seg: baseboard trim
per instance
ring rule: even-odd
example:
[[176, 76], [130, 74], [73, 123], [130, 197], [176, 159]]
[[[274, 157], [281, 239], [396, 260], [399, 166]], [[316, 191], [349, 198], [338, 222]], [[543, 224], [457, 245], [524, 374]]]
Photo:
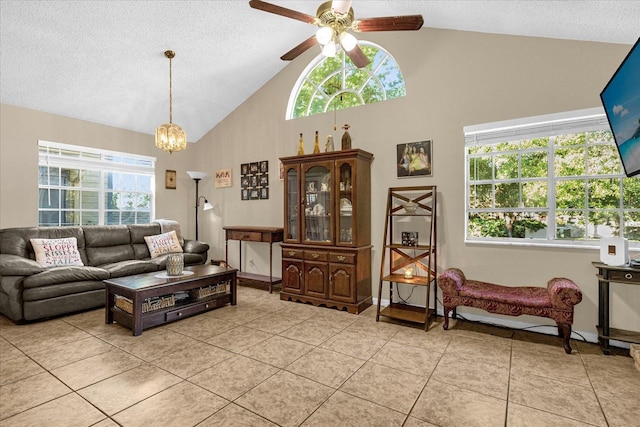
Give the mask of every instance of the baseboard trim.
[[[543, 334], [557, 336], [559, 331], [556, 326], [534, 324], [513, 319], [492, 316], [489, 314], [484, 315], [480, 314], [466, 313], [462, 313], [465, 319], [493, 325], [505, 327], [518, 330], [526, 330]], [[573, 330], [571, 336], [572, 340], [583, 341], [598, 344], [598, 337], [597, 333], [582, 331], [577, 331]], [[610, 340], [610, 345], [619, 348], [630, 349], [630, 344], [626, 342], [622, 342], [614, 340]], [[437, 312], [438, 316], [444, 316], [444, 311], [442, 307], [438, 305]], [[389, 305], [390, 301], [387, 299], [381, 299], [381, 306]], [[377, 307], [377, 298], [373, 298], [373, 305]], [[414, 305], [423, 308], [424, 306]]]

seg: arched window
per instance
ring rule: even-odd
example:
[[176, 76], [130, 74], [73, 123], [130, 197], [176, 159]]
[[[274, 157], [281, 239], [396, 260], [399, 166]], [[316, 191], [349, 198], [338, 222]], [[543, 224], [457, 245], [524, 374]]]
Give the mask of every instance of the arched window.
[[306, 68], [302, 73], [293, 89], [290, 97], [286, 115], [287, 119], [299, 118], [322, 113], [401, 97], [406, 95], [404, 78], [397, 63], [390, 53], [374, 43], [363, 41], [358, 41], [359, 46], [371, 62], [365, 67], [358, 69], [341, 49], [334, 57], [325, 57], [320, 53]]

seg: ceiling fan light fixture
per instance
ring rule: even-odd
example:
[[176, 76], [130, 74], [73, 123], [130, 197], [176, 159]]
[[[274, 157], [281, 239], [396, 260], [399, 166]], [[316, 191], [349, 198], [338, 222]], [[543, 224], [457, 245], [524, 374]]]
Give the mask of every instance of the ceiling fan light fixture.
[[330, 41], [330, 42], [324, 45], [322, 49], [322, 54], [326, 57], [335, 57], [337, 50], [336, 44], [332, 41]]
[[347, 32], [343, 32], [340, 37], [340, 43], [342, 47], [346, 52], [350, 52], [357, 44], [357, 39], [351, 34]]
[[175, 56], [175, 52], [169, 50], [164, 52], [165, 57], [169, 59], [170, 64], [169, 69], [169, 111], [170, 109], [169, 123], [161, 125], [156, 129], [155, 138], [155, 143], [156, 147], [169, 152], [170, 154], [175, 151], [180, 151], [185, 149], [187, 144], [186, 132], [179, 126], [172, 123], [172, 60]]
[[343, 15], [348, 13], [351, 8], [351, 0], [333, 0], [331, 5], [332, 9], [335, 13], [343, 14]]
[[323, 46], [332, 41], [333, 37], [333, 30], [331, 27], [323, 26], [324, 27], [320, 27], [316, 33], [316, 38], [319, 44]]

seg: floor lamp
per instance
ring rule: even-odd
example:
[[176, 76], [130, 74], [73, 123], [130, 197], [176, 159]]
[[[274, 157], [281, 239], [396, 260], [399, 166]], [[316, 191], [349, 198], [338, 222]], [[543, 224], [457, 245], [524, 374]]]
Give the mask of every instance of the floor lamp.
[[195, 239], [198, 240], [198, 212], [200, 204], [200, 198], [204, 199], [203, 210], [208, 210], [213, 208], [213, 207], [204, 196], [199, 196], [199, 182], [208, 175], [207, 173], [198, 171], [187, 171], [187, 174], [195, 181], [196, 189], [195, 219]]

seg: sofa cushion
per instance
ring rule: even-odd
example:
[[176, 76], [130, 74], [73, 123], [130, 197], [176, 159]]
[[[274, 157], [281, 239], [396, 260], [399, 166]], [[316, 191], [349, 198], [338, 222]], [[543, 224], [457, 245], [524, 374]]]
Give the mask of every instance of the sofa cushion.
[[96, 290], [104, 290], [104, 285], [101, 281], [90, 280], [86, 281], [74, 282], [57, 284], [54, 286], [42, 286], [34, 288], [25, 289], [23, 293], [23, 301], [36, 301], [68, 295], [73, 295]]
[[157, 264], [149, 261], [135, 260], [128, 260], [99, 266], [107, 271], [108, 271], [111, 278], [122, 277], [131, 275], [140, 274], [158, 271], [161, 267]]
[[30, 241], [33, 238], [58, 239], [74, 237], [77, 239], [77, 247], [84, 265], [88, 265], [85, 252], [85, 244], [83, 228], [79, 226], [60, 226], [58, 227], [27, 227], [11, 228], [0, 230], [0, 253], [5, 254], [12, 254], [35, 260], [34, 251]]
[[530, 307], [551, 307], [551, 300], [548, 292], [546, 288], [536, 287], [509, 287], [485, 282], [470, 280], [466, 280], [465, 284], [459, 291], [460, 296], [493, 301], [506, 304], [512, 304]]
[[42, 272], [43, 268], [39, 263], [34, 260], [16, 255], [6, 254], [0, 254], [0, 276], [26, 276]]
[[77, 240], [74, 236], [69, 238], [55, 239], [50, 239], [32, 238], [30, 241], [34, 250], [36, 261], [43, 267], [48, 268], [58, 266], [84, 266], [77, 247]]
[[52, 285], [61, 283], [87, 281], [88, 280], [101, 281], [109, 278], [109, 272], [101, 268], [85, 266], [66, 266], [62, 267], [54, 267], [46, 269], [42, 272], [26, 277], [22, 283], [25, 289]]
[[148, 246], [151, 258], [155, 258], [170, 253], [182, 253], [183, 251], [182, 247], [179, 242], [175, 231], [174, 231], [153, 236], [145, 236], [144, 238]]
[[135, 259], [149, 259], [150, 255], [148, 247], [144, 237], [161, 234], [162, 232], [159, 224], [155, 223], [149, 224], [134, 224], [128, 225], [130, 232], [131, 245], [133, 247]]
[[124, 225], [114, 225], [110, 226], [90, 226], [84, 228], [85, 236], [87, 258], [90, 266], [96, 266], [134, 259], [134, 254], [133, 249], [130, 244], [130, 239], [129, 228]]

